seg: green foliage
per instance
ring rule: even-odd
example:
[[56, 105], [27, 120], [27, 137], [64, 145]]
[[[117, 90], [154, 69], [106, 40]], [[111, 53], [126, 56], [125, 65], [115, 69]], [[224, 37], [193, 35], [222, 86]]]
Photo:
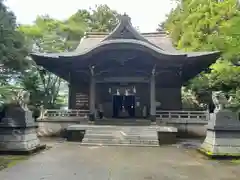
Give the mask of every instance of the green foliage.
[[13, 82], [14, 79], [20, 75], [23, 70], [28, 68], [28, 62], [26, 58], [25, 58], [28, 52], [25, 46], [24, 37], [20, 32], [16, 31], [17, 26], [16, 22], [16, 18], [12, 12], [8, 10], [8, 8], [4, 5], [3, 0], [0, 0], [0, 43], [0, 99], [1, 103], [6, 101], [10, 101], [14, 93], [18, 88]]
[[[75, 49], [78, 45], [81, 39], [86, 31], [98, 31], [105, 32], [112, 31], [115, 27], [117, 23], [117, 12], [112, 10], [106, 5], [99, 5], [94, 9], [90, 11], [84, 10], [80, 10], [71, 16], [67, 20], [63, 21], [54, 19], [48, 16], [38, 16], [33, 25], [23, 25], [19, 26], [18, 31], [25, 35], [25, 39], [28, 43], [29, 51], [41, 52], [45, 53], [62, 52], [70, 51]], [[45, 70], [41, 70], [37, 69], [36, 65], [32, 61], [32, 67], [23, 73], [20, 79], [23, 87], [31, 92], [31, 103], [34, 105], [43, 103], [46, 108], [55, 108], [60, 106], [66, 104], [66, 97], [59, 94], [60, 88], [62, 84], [66, 83], [61, 79], [53, 74]]]
[[20, 89], [21, 88], [14, 85], [3, 85], [5, 86], [0, 86], [0, 104], [4, 104], [6, 102], [10, 102], [16, 94]]
[[202, 108], [196, 97], [196, 95], [192, 90], [188, 89], [187, 90], [184, 86], [182, 89], [182, 103], [183, 109], [187, 110], [191, 110], [202, 109]]
[[115, 28], [118, 23], [117, 16], [119, 15], [115, 10], [111, 10], [107, 5], [98, 5], [94, 10], [93, 8], [90, 18], [90, 24], [89, 22], [90, 31], [95, 32], [110, 32]]
[[21, 33], [17, 32], [16, 30], [17, 26], [16, 22], [16, 18], [12, 12], [8, 10], [8, 8], [3, 4], [3, 0], [1, 0], [0, 3], [0, 42], [1, 40], [0, 47], [0, 64], [4, 66], [2, 68], [6, 69], [4, 71], [9, 73], [9, 71], [22, 69], [24, 64], [25, 64], [25, 57], [27, 53], [26, 49], [24, 47], [24, 39]]
[[[210, 73], [204, 73], [189, 82], [188, 88], [192, 89], [197, 95], [201, 101], [208, 103], [210, 99], [211, 90], [221, 90], [230, 95], [235, 94], [235, 100], [239, 99], [237, 91], [238, 91], [240, 82], [240, 68], [232, 66], [232, 62], [239, 61], [240, 49], [240, 16], [239, 5], [236, 0], [212, 1], [214, 0], [183, 0], [168, 16], [167, 20], [162, 25], [169, 33], [173, 40], [173, 42], [177, 49], [180, 49], [184, 51], [208, 51], [219, 50], [223, 53], [221, 59], [210, 68], [212, 69]], [[240, 102], [239, 100], [236, 104], [240, 107]]]

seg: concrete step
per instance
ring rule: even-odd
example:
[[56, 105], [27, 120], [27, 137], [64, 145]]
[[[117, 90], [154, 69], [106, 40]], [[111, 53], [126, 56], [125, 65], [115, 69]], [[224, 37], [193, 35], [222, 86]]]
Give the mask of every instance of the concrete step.
[[142, 126], [132, 126], [128, 127], [122, 126], [93, 126], [87, 130], [82, 141], [83, 146], [84, 145], [119, 145], [140, 146], [159, 146], [159, 143], [157, 135], [156, 128], [148, 128], [151, 126], [140, 127]]
[[159, 144], [154, 145], [156, 144], [116, 144], [118, 143], [110, 144], [110, 143], [106, 145], [99, 143], [100, 144], [92, 143], [83, 143], [80, 145], [87, 146], [120, 146], [135, 147], [159, 147]]
[[103, 128], [99, 127], [91, 127], [86, 130], [90, 132], [93, 131], [100, 131], [98, 132], [104, 131], [108, 132], [109, 130], [109, 132], [113, 131], [122, 130], [120, 129], [122, 128], [113, 126], [111, 127], [101, 127]]
[[158, 139], [152, 138], [140, 138], [142, 139], [134, 138], [124, 138], [124, 139], [112, 137], [103, 138], [97, 137], [84, 137], [83, 142], [102, 142], [106, 143], [113, 142], [124, 142], [129, 143], [133, 142], [138, 143], [145, 143], [158, 142]]
[[95, 122], [96, 125], [109, 125], [124, 126], [147, 126], [150, 124], [142, 123], [125, 123], [127, 122], [123, 123], [118, 123], [120, 122], [112, 123], [113, 122], [109, 123], [101, 123]]
[[92, 139], [107, 140], [116, 140], [118, 139], [123, 140], [121, 139], [128, 140], [134, 140], [147, 141], [151, 141], [158, 140], [158, 137], [156, 136], [149, 136], [151, 137], [147, 136], [143, 137], [135, 136], [126, 136], [122, 137], [124, 136], [119, 137], [107, 135], [86, 135], [85, 134], [84, 139]]
[[107, 129], [102, 129], [98, 128], [100, 129], [96, 128], [92, 128], [94, 129], [89, 129], [86, 131], [90, 133], [93, 132], [100, 132], [98, 133], [105, 132], [110, 132], [121, 131], [121, 129], [120, 128], [116, 129], [118, 128], [110, 129], [111, 128]]
[[90, 144], [88, 143], [95, 144], [101, 144], [105, 145], [112, 144], [135, 144], [142, 145], [140, 144], [153, 145], [157, 145], [159, 144], [158, 140], [147, 141], [139, 140], [118, 140], [114, 139], [116, 140], [102, 139], [85, 139], [84, 137], [82, 144]]
[[158, 138], [156, 137], [130, 137], [128, 136], [123, 138], [126, 140], [136, 140], [149, 141], [154, 141], [154, 140], [158, 141]]
[[84, 139], [93, 139], [106, 140], [104, 139], [109, 140], [116, 139], [116, 137], [115, 136], [101, 135], [103, 136], [95, 135], [86, 135], [85, 134]]
[[97, 125], [118, 125], [129, 126], [127, 125], [131, 126], [129, 125], [136, 126], [149, 126], [151, 123], [151, 121], [147, 120], [142, 120], [140, 121], [132, 119], [128, 119], [114, 120], [108, 119], [110, 120], [106, 120], [102, 119], [104, 120], [96, 120], [95, 123]]

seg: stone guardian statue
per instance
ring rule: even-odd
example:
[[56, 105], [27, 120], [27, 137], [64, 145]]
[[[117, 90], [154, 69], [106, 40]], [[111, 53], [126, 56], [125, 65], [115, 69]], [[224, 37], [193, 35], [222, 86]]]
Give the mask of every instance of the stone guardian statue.
[[212, 99], [215, 106], [215, 108], [214, 112], [222, 111], [222, 110], [226, 109], [226, 106], [232, 101], [232, 97], [231, 96], [228, 100], [227, 98], [223, 92], [221, 91], [213, 91], [212, 94]]

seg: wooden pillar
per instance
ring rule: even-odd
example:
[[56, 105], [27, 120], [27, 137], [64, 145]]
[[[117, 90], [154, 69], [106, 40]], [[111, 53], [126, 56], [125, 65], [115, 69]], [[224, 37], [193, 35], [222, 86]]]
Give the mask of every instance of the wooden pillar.
[[89, 97], [90, 95], [89, 99], [90, 97], [90, 112], [91, 114], [95, 114], [95, 106], [96, 92], [95, 93], [96, 89], [96, 85], [95, 78], [94, 76], [91, 76], [90, 82], [90, 86], [89, 91], [90, 89]]
[[153, 73], [150, 79], [150, 117], [152, 121], [155, 121], [156, 119], [156, 94], [155, 90], [156, 92], [155, 87], [155, 76]]
[[68, 109], [73, 109], [73, 100], [72, 87], [69, 83], [68, 85]]

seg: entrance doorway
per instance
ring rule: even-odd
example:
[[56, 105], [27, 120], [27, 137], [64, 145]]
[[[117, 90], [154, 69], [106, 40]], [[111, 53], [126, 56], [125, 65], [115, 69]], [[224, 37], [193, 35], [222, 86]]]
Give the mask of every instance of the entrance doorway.
[[113, 95], [113, 117], [116, 118], [127, 118], [131, 117], [131, 118], [135, 117], [135, 95]]
[[113, 104], [113, 117], [115, 118], [119, 117], [119, 113], [121, 112], [123, 104], [123, 100], [124, 96], [118, 95], [113, 95], [113, 102], [112, 100]]
[[125, 99], [124, 104], [126, 105], [124, 105], [126, 110], [127, 110], [130, 117], [135, 117], [135, 96], [133, 95], [127, 95], [129, 96], [125, 96]]

